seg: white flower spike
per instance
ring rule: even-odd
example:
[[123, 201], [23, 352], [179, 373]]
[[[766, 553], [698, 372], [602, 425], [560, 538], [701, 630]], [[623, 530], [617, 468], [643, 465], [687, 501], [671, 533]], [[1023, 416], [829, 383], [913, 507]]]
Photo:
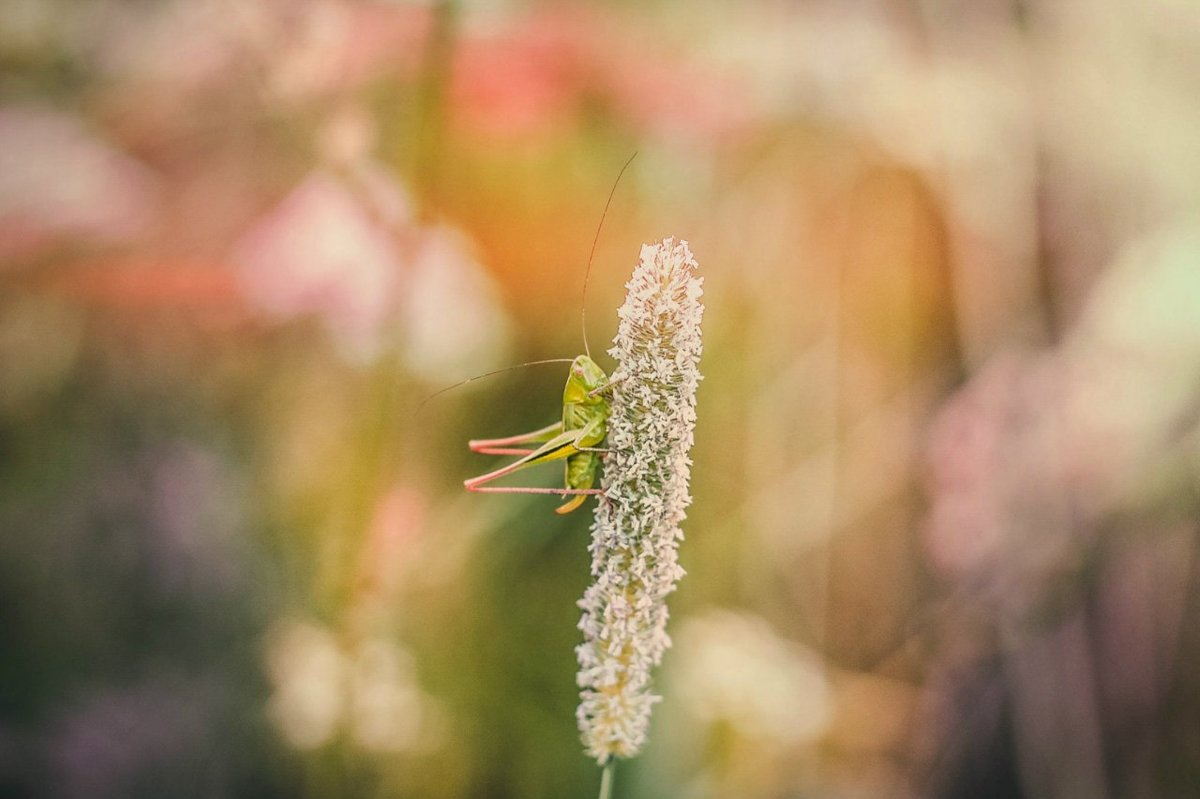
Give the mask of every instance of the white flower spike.
[[605, 496], [596, 506], [591, 545], [593, 583], [580, 601], [584, 643], [577, 647], [581, 701], [577, 714], [585, 750], [601, 764], [635, 755], [645, 742], [652, 705], [660, 699], [650, 691], [651, 672], [671, 643], [665, 631], [668, 615], [665, 599], [684, 572], [677, 562], [677, 547], [683, 536], [680, 526], [691, 499], [688, 489], [695, 418], [695, 394], [701, 376], [697, 365], [701, 354], [702, 280], [694, 274], [698, 266], [686, 242], [668, 238], [655, 245], [644, 245], [619, 312], [619, 328], [609, 353], [619, 363], [613, 375], [607, 448], [602, 485]]

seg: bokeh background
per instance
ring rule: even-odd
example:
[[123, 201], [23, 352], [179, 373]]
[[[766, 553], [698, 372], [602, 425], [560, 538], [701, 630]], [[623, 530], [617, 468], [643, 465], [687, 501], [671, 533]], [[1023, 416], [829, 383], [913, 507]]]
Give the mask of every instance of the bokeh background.
[[[641, 242], [687, 238], [706, 276], [706, 342], [688, 536], [649, 747], [617, 774], [619, 798], [1179, 797], [1200, 795], [1200, 584], [1196, 565], [1200, 478], [1200, 7], [1190, 0], [793, 0], [789, 2], [339, 2], [335, 0], [5, 0], [0, 11], [0, 795], [7, 797], [594, 797], [599, 771], [582, 754], [574, 723], [577, 601], [588, 581], [588, 510], [557, 518], [554, 497], [467, 495], [460, 482], [495, 466], [465, 441], [538, 428], [558, 416], [564, 364], [509, 371], [420, 402], [443, 386], [492, 369], [582, 351], [581, 294], [589, 250], [614, 178], [634, 151], [599, 240], [586, 299], [591, 350], [603, 351]], [[554, 486], [552, 467], [527, 479]]]

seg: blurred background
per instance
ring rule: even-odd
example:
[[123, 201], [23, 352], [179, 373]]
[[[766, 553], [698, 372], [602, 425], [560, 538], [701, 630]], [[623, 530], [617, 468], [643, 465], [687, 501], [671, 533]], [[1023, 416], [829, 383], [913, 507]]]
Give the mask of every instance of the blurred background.
[[[538, 428], [558, 417], [565, 364], [514, 369], [420, 403], [438, 388], [491, 369], [582, 352], [581, 294], [589, 249], [614, 179], [634, 151], [600, 236], [586, 299], [591, 352], [605, 349], [641, 242], [687, 238], [706, 277], [705, 353], [684, 566], [648, 749], [617, 773], [619, 798], [1179, 797], [1200, 795], [1200, 583], [1196, 567], [1200, 441], [1200, 7], [1189, 0], [904, 0], [753, 2], [340, 2], [336, 0], [5, 0], [0, 17], [0, 797], [594, 797], [599, 771], [582, 753], [574, 722], [577, 601], [588, 582], [588, 510], [558, 518], [555, 497], [467, 495], [461, 480], [496, 466], [465, 442]], [[561, 471], [548, 467], [524, 481], [555, 486]]]

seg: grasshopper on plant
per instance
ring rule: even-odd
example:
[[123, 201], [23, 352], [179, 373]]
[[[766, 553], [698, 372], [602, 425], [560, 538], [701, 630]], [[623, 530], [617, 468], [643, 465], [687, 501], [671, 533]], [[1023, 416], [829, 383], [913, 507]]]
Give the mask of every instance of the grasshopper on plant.
[[[467, 490], [479, 492], [555, 494], [572, 498], [556, 509], [557, 513], [564, 514], [576, 509], [591, 495], [601, 495], [602, 491], [593, 487], [601, 459], [606, 450], [600, 447], [607, 433], [607, 422], [610, 411], [609, 401], [603, 394], [611, 384], [606, 373], [586, 354], [581, 354], [572, 361], [563, 394], [563, 408], [561, 421], [535, 431], [502, 438], [471, 440], [468, 445], [472, 452], [497, 455], [523, 455], [517, 460], [496, 470], [464, 481]], [[565, 487], [561, 489], [526, 487], [493, 487], [485, 484], [504, 476], [537, 464], [565, 459]], [[538, 443], [545, 442], [535, 449], [517, 448], [513, 445]]]
[[[503, 467], [463, 482], [469, 491], [500, 493], [554, 494], [571, 498], [555, 510], [560, 514], [568, 513], [583, 504], [588, 496], [603, 496], [603, 491], [593, 488], [602, 458], [607, 450], [602, 447], [607, 431], [610, 403], [605, 394], [614, 383], [605, 372], [590, 356], [586, 327], [586, 298], [588, 278], [602, 226], [617, 186], [636, 153], [624, 164], [611, 189], [594, 238], [584, 278], [581, 305], [581, 322], [585, 353], [573, 358], [563, 393], [563, 408], [561, 421], [535, 431], [501, 438], [470, 440], [468, 445], [472, 452], [496, 455], [521, 455], [519, 459]], [[538, 464], [564, 459], [565, 463], [564, 488], [486, 486], [493, 480]], [[541, 443], [534, 450], [515, 446]], [[539, 362], [567, 362], [567, 358]]]

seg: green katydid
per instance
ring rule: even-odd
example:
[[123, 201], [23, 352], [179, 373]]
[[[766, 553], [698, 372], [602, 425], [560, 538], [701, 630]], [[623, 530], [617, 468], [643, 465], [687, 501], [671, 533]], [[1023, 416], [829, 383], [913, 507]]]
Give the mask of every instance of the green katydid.
[[[463, 481], [467, 490], [479, 492], [556, 494], [572, 498], [556, 509], [558, 513], [565, 514], [577, 508], [591, 495], [601, 495], [603, 491], [593, 488], [600, 460], [606, 450], [600, 447], [606, 435], [610, 401], [601, 394], [611, 384], [605, 372], [586, 354], [581, 354], [572, 361], [563, 394], [562, 420], [539, 430], [502, 438], [468, 441], [471, 451], [486, 454], [524, 456], [510, 464], [488, 473]], [[485, 483], [537, 464], [565, 459], [565, 487], [561, 489], [526, 487], [488, 487]], [[545, 442], [535, 449], [519, 449], [512, 445]]]
[[[606, 451], [602, 446], [606, 435], [610, 406], [605, 392], [614, 384], [605, 372], [590, 356], [586, 327], [586, 297], [588, 278], [602, 226], [614, 193], [622, 175], [637, 153], [624, 164], [613, 185], [596, 232], [584, 277], [581, 316], [585, 353], [570, 360], [571, 365], [563, 393], [563, 408], [561, 421], [535, 431], [501, 438], [472, 440], [467, 443], [472, 452], [497, 455], [522, 455], [519, 459], [501, 468], [464, 481], [465, 488], [474, 492], [552, 494], [572, 497], [555, 510], [560, 514], [568, 513], [583, 504], [588, 496], [601, 496], [604, 492], [593, 487], [601, 460]], [[538, 464], [565, 459], [564, 487], [560, 489], [528, 487], [498, 487], [485, 485], [493, 480]], [[534, 449], [518, 448], [513, 445], [541, 443]]]

